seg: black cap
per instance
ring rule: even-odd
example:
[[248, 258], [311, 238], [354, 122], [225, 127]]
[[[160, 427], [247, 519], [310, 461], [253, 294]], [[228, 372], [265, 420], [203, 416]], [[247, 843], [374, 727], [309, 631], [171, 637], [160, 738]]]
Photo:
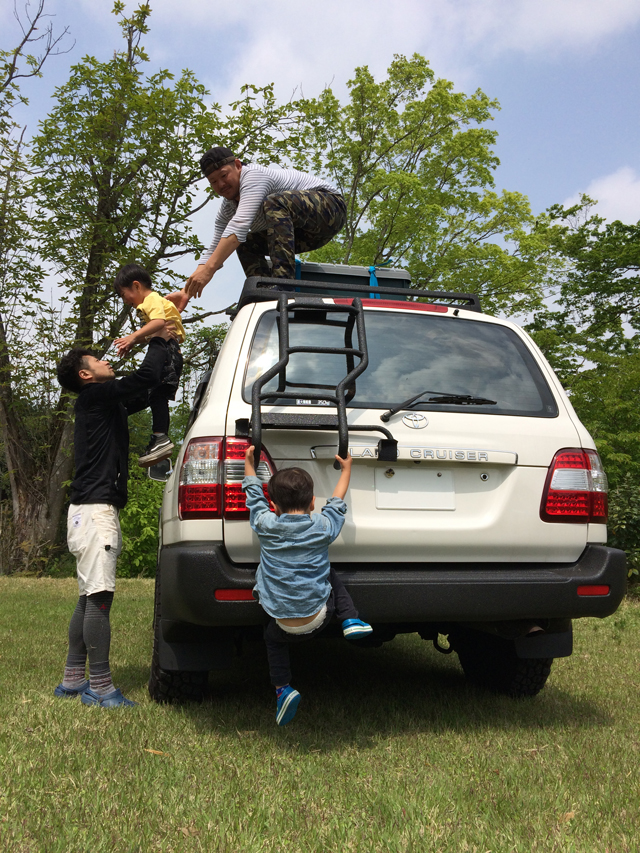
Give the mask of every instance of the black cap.
[[235, 161], [236, 157], [231, 150], [225, 147], [219, 146], [211, 149], [204, 154], [200, 161], [200, 166], [204, 175], [207, 176], [212, 172]]

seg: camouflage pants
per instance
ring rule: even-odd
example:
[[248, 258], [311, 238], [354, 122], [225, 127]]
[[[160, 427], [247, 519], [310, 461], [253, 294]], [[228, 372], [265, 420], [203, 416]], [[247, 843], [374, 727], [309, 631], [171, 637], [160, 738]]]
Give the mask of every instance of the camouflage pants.
[[[238, 246], [237, 253], [247, 277], [252, 276], [268, 276], [295, 279], [295, 254], [319, 248], [329, 242], [344, 226], [346, 219], [346, 203], [341, 195], [322, 190], [286, 191], [268, 196], [263, 203], [263, 211], [267, 224], [267, 231], [249, 232], [246, 241]], [[271, 271], [266, 261], [267, 254], [273, 263]]]

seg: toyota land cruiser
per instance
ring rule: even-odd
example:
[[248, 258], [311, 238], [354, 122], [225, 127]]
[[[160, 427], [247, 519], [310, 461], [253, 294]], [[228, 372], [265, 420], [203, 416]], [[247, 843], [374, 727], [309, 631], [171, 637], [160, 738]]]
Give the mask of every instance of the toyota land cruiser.
[[415, 632], [445, 651], [438, 637], [447, 636], [468, 680], [511, 695], [535, 695], [544, 685], [554, 658], [572, 654], [572, 619], [609, 616], [619, 606], [626, 584], [624, 553], [606, 546], [607, 482], [596, 448], [546, 360], [529, 336], [514, 323], [482, 313], [474, 295], [429, 292], [412, 288], [404, 270], [370, 272], [365, 268], [302, 264], [302, 279], [278, 283], [289, 291], [274, 290], [275, 279], [248, 278], [213, 372], [201, 383], [175, 470], [166, 484], [161, 514], [150, 696], [159, 701], [201, 698], [209, 670], [229, 665], [241, 637], [258, 637], [266, 617], [251, 593], [260, 551], [250, 527], [241, 486], [245, 448], [253, 442], [264, 486], [278, 466], [303, 466], [313, 476], [319, 505], [332, 493], [334, 453], [354, 458], [346, 522], [329, 555], [363, 617], [375, 627], [371, 642], [379, 644], [402, 632]]

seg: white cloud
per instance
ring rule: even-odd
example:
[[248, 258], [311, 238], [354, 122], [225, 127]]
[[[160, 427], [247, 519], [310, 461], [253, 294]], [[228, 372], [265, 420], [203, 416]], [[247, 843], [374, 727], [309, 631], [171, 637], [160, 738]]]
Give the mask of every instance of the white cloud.
[[[190, 67], [223, 104], [237, 96], [239, 84], [275, 82], [279, 99], [287, 98], [295, 87], [302, 85], [306, 94], [314, 95], [332, 81], [338, 94], [343, 96], [346, 82], [357, 65], [367, 64], [375, 75], [381, 78], [395, 53], [411, 54], [416, 51], [428, 57], [437, 75], [452, 79], [461, 90], [477, 87], [479, 67], [508, 53], [543, 57], [588, 50], [640, 23], [640, 1], [632, 0], [400, 0], [306, 0], [242, 0], [219, 9], [206, 0], [153, 0], [149, 35], [143, 39], [153, 62], [169, 68]], [[109, 4], [88, 0], [47, 0], [47, 11], [54, 14], [54, 29], [68, 24], [77, 43], [70, 60], [75, 61], [88, 51], [106, 59], [117, 42], [117, 26]], [[3, 48], [15, 41], [19, 31], [9, 2], [0, 5], [0, 25]], [[48, 75], [66, 63], [58, 59], [49, 63]], [[127, 0], [127, 14], [131, 13], [137, 1]]]
[[498, 53], [505, 49], [512, 49], [528, 53], [540, 52], [552, 48], [574, 49], [594, 45], [609, 36], [637, 23], [640, 18], [640, 6], [636, 0], [526, 0], [486, 0], [477, 4], [471, 0], [465, 6], [463, 14], [467, 24], [465, 32], [466, 40], [471, 44], [484, 43]]
[[[595, 211], [609, 221], [619, 220], [628, 224], [634, 224], [640, 221], [640, 176], [633, 168], [625, 166], [610, 174], [595, 179], [582, 191], [598, 202]], [[579, 202], [579, 192], [565, 200], [564, 204], [567, 208]]]
[[366, 0], [309, 0], [304, 5], [298, 0], [245, 0], [214, 13], [209, 0], [182, 0], [178, 7], [173, 0], [155, 0], [151, 34], [163, 52], [179, 45], [182, 63], [194, 68], [218, 96], [222, 96], [220, 81], [226, 93], [236, 94], [238, 84], [248, 81], [264, 84], [275, 80], [280, 97], [285, 97], [301, 82], [310, 96], [335, 79], [337, 88], [342, 88], [356, 65], [367, 64], [377, 76], [385, 71], [394, 53], [410, 54], [416, 51], [428, 57], [438, 74], [455, 80], [458, 87], [473, 84], [475, 66], [508, 52], [545, 55], [591, 48], [640, 22], [639, 0], [447, 0]]

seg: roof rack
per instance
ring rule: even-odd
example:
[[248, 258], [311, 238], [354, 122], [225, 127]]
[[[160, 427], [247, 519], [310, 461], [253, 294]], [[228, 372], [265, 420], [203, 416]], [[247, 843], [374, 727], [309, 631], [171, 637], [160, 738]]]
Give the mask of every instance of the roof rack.
[[[372, 286], [368, 284], [354, 284], [331, 281], [291, 279], [251, 276], [246, 279], [240, 298], [236, 306], [227, 313], [232, 317], [244, 306], [252, 303], [278, 300], [278, 294], [284, 291], [291, 291], [291, 298], [298, 298], [306, 296], [334, 297], [339, 292], [346, 297], [357, 296], [367, 298], [372, 295]], [[380, 284], [374, 289], [375, 296], [394, 301], [413, 302], [423, 298], [434, 304], [457, 307], [476, 312], [481, 312], [480, 297], [476, 294], [426, 290], [418, 287], [402, 288]]]

